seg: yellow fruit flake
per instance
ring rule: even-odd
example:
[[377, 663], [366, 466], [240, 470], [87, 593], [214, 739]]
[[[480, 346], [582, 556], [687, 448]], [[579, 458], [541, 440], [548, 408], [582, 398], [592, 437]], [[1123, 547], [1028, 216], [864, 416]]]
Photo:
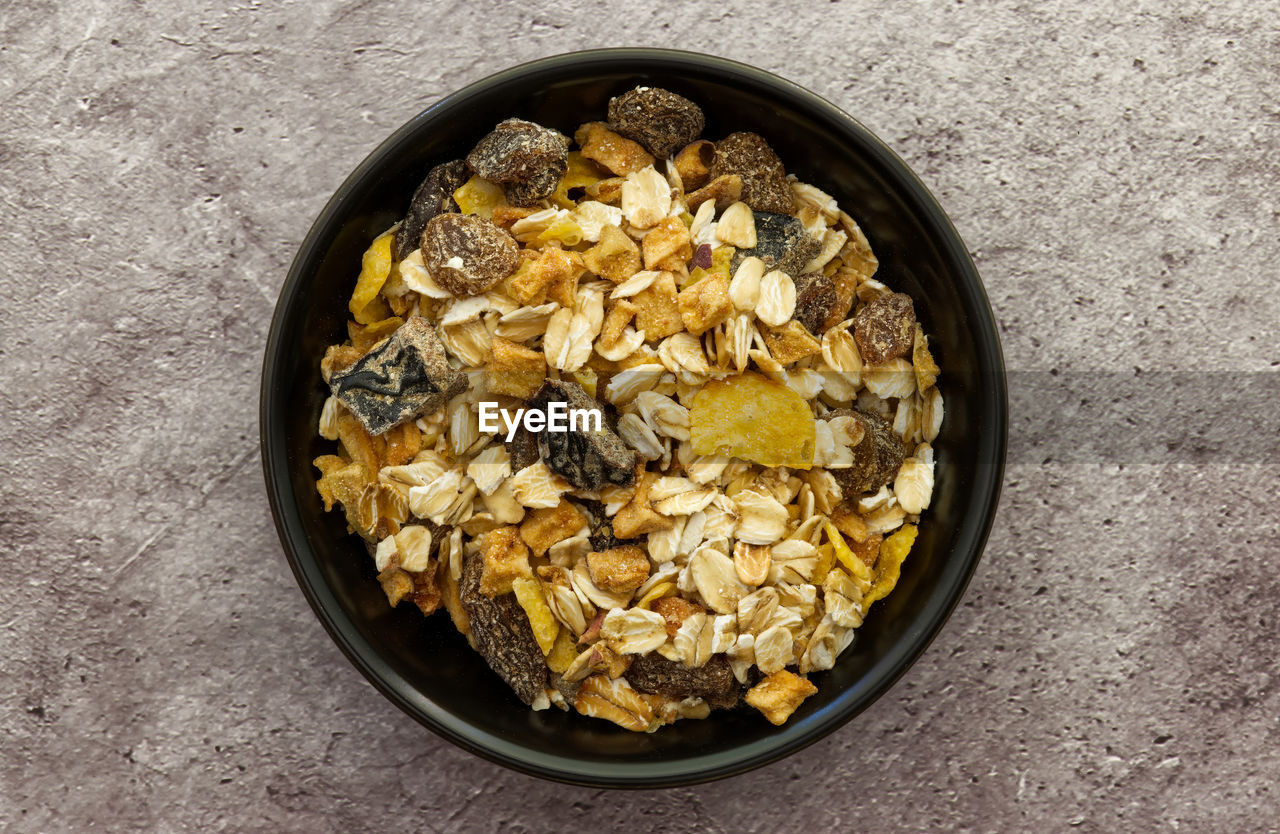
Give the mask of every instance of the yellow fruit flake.
[[525, 611], [534, 635], [544, 655], [548, 655], [554, 647], [560, 627], [549, 607], [537, 580], [527, 577], [518, 577], [512, 580], [512, 587], [518, 602]]
[[880, 555], [876, 565], [874, 578], [870, 590], [864, 594], [863, 605], [865, 610], [874, 602], [888, 595], [895, 587], [900, 577], [901, 566], [909, 553], [917, 536], [918, 531], [916, 525], [906, 524], [882, 541]]
[[873, 580], [872, 571], [863, 561], [856, 556], [845, 540], [843, 536], [830, 521], [824, 521], [823, 526], [835, 557], [857, 583], [860, 590], [866, 592]]
[[817, 548], [819, 556], [811, 580], [812, 584], [820, 585], [835, 565], [836, 559], [834, 548], [830, 543], [821, 545]]
[[636, 607], [647, 610], [650, 610], [653, 603], [659, 599], [674, 595], [676, 591], [676, 585], [672, 582], [660, 582], [652, 588], [636, 603]]
[[495, 208], [506, 203], [502, 186], [474, 175], [454, 192], [453, 199], [457, 203], [462, 214], [476, 215], [490, 220]]
[[566, 247], [572, 247], [582, 242], [583, 238], [582, 230], [576, 221], [570, 216], [564, 216], [553, 223], [537, 236], [536, 241], [542, 245], [552, 241], [558, 241]]
[[809, 469], [813, 464], [815, 441], [815, 421], [809, 405], [800, 395], [786, 386], [754, 372], [708, 382], [694, 398], [690, 412], [690, 428], [693, 451], [700, 455], [727, 455], [767, 466], [785, 466], [798, 469]]
[[349, 303], [349, 310], [357, 323], [366, 325], [391, 317], [391, 311], [385, 300], [379, 294], [393, 269], [392, 252], [394, 234], [389, 230], [376, 238], [362, 256], [362, 268], [357, 280], [355, 289]]
[[579, 204], [568, 196], [568, 190], [575, 188], [584, 188], [606, 178], [606, 174], [593, 162], [585, 157], [578, 151], [571, 151], [568, 155], [568, 162], [567, 169], [556, 190], [551, 196], [551, 200], [557, 207], [572, 210]]
[[557, 674], [563, 674], [570, 666], [579, 654], [574, 637], [568, 629], [560, 629], [556, 636], [554, 644], [551, 650], [546, 656], [546, 662], [551, 671]]

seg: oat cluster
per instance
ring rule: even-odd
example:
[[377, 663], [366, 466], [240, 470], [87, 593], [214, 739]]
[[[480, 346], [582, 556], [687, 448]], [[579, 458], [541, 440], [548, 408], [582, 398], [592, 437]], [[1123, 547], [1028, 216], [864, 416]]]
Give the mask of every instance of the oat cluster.
[[[745, 703], [775, 725], [787, 721], [855, 638], [869, 607], [893, 589], [934, 490], [934, 442], [944, 417], [938, 370], [911, 298], [875, 280], [878, 261], [854, 219], [827, 193], [792, 176], [763, 136], [739, 131], [717, 141], [700, 136], [706, 121], [696, 103], [663, 89], [637, 88], [613, 99], [605, 121], [588, 121], [568, 136], [522, 119], [504, 120], [465, 157], [430, 169], [401, 222], [375, 239], [365, 254], [349, 305], [348, 340], [328, 349], [320, 368], [329, 392], [317, 430], [338, 449], [314, 460], [326, 510], [340, 504], [352, 531], [366, 540], [389, 604], [414, 603], [425, 615], [444, 608], [470, 643], [530, 707], [571, 709], [639, 732]], [[545, 413], [552, 402], [601, 411], [603, 425], [566, 432], [481, 432], [478, 403]]]

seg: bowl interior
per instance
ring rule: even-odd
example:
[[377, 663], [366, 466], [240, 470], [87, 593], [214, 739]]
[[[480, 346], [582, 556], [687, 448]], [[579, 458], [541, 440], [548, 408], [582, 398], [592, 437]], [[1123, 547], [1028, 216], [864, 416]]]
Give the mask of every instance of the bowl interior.
[[[1004, 445], [1004, 380], [990, 309], [962, 243], [923, 187], [883, 145], [837, 110], [792, 85], [743, 66], [679, 53], [617, 50], [547, 59], [473, 85], [415, 118], [373, 153], [340, 189], [305, 240], [281, 296], [265, 361], [263, 391], [263, 452], [273, 510], [295, 573], [322, 621], [363, 673], [409, 714], [468, 749], [523, 770], [554, 778], [593, 784], [662, 785], [714, 778], [771, 760], [818, 738], [872, 702], [918, 656], [957, 601], [981, 551], [994, 512]], [[317, 365], [327, 345], [343, 339], [346, 303], [368, 242], [401, 216], [416, 185], [433, 164], [461, 156], [499, 120], [517, 115], [570, 133], [582, 121], [603, 118], [609, 97], [638, 84], [662, 85], [702, 105], [711, 139], [742, 129], [761, 133], [774, 145], [790, 172], [832, 194], [858, 220], [880, 259], [882, 280], [913, 297], [940, 367], [947, 416], [936, 445], [938, 463], [935, 496], [895, 593], [874, 607], [835, 669], [812, 676], [820, 690], [780, 729], [750, 711], [715, 713], [710, 721], [681, 721], [652, 734], [636, 734], [573, 713], [529, 711], [467, 645], [443, 612], [426, 619], [409, 606], [389, 610], [364, 546], [347, 532], [340, 512], [326, 514], [314, 489], [313, 458], [332, 450], [314, 431], [325, 396]]]

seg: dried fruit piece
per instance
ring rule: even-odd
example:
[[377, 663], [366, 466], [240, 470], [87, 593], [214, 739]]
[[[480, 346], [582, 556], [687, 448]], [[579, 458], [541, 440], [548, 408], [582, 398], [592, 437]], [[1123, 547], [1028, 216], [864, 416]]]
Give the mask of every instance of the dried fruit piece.
[[648, 287], [632, 297], [632, 301], [636, 306], [635, 327], [645, 333], [644, 338], [646, 342], [658, 341], [681, 331], [683, 327], [674, 277], [670, 272], [661, 272]]
[[715, 158], [715, 144], [707, 140], [698, 140], [685, 146], [674, 158], [676, 169], [680, 176], [686, 192], [693, 191], [703, 186], [710, 177], [710, 168]]
[[648, 557], [640, 547], [635, 545], [624, 545], [605, 550], [588, 552], [587, 563], [593, 583], [600, 588], [611, 593], [628, 593], [640, 587], [649, 576], [650, 564]]
[[389, 317], [390, 310], [380, 293], [393, 268], [392, 258], [393, 236], [390, 231], [376, 237], [362, 256], [362, 266], [348, 308], [358, 324], [369, 324]]
[[877, 562], [871, 587], [863, 596], [863, 606], [865, 611], [874, 602], [888, 595], [895, 588], [900, 576], [901, 566], [911, 549], [917, 536], [917, 527], [912, 524], [905, 524], [881, 543], [880, 556]]
[[474, 215], [443, 214], [431, 219], [421, 236], [424, 262], [437, 284], [457, 296], [472, 296], [485, 292], [514, 272], [519, 262], [517, 243], [509, 234], [490, 221]]
[[439, 408], [467, 387], [466, 376], [450, 366], [443, 347], [433, 327], [423, 317], [412, 317], [378, 348], [367, 354], [349, 368], [331, 375], [330, 387], [334, 395], [360, 422], [370, 434], [377, 435], [402, 422]]
[[608, 124], [614, 131], [643, 145], [657, 158], [666, 159], [678, 150], [698, 138], [705, 125], [705, 118], [701, 109], [690, 100], [661, 88], [641, 86], [611, 99], [608, 106]]
[[[792, 320], [777, 328], [762, 328], [761, 334], [771, 355], [779, 364], [785, 366], [820, 352], [820, 343], [800, 321]], [[799, 311], [799, 301], [797, 301], [797, 319]]]
[[705, 613], [705, 609], [701, 605], [678, 596], [667, 596], [655, 600], [652, 604], [652, 610], [662, 615], [665, 621], [668, 637], [674, 637], [686, 618], [699, 613]]
[[655, 652], [635, 658], [625, 675], [629, 683], [638, 691], [658, 694], [677, 699], [692, 698], [702, 698], [717, 708], [728, 708], [736, 704], [739, 697], [739, 688], [728, 662], [723, 654], [714, 655], [700, 667], [690, 668], [679, 662], [670, 660]]
[[625, 176], [633, 172], [654, 164], [654, 158], [639, 144], [616, 133], [602, 122], [589, 122], [582, 125], [575, 133], [575, 141], [579, 144], [583, 156], [596, 162], [616, 175]]
[[[819, 335], [826, 329], [825, 324], [835, 315], [838, 302], [837, 292], [833, 280], [819, 273], [810, 273], [795, 277], [796, 295], [794, 318], [799, 322], [811, 333]], [[848, 309], [847, 304], [845, 308], [836, 319], [838, 323]]]
[[409, 208], [395, 235], [396, 261], [403, 260], [420, 245], [422, 233], [429, 221], [439, 214], [460, 211], [453, 195], [468, 179], [469, 174], [464, 160], [453, 160], [433, 167], [412, 196]]
[[548, 246], [533, 260], [526, 260], [507, 282], [508, 293], [515, 299], [525, 305], [540, 305], [548, 296], [563, 307], [573, 307], [578, 280], [586, 268], [582, 257], [579, 253]]
[[922, 326], [917, 323], [915, 327], [912, 362], [917, 381], [917, 388], [922, 394], [934, 386], [941, 370], [929, 351], [928, 338], [924, 333]]
[[673, 520], [656, 512], [649, 503], [649, 494], [658, 476], [655, 472], [645, 470], [642, 465], [637, 467], [635, 474], [635, 490], [631, 501], [620, 509], [613, 518], [613, 526], [614, 534], [623, 539], [630, 539], [653, 532], [670, 529], [674, 524]]
[[817, 692], [817, 687], [805, 678], [784, 669], [771, 674], [747, 692], [743, 700], [760, 711], [772, 724], [780, 726], [785, 723], [806, 698]]
[[[624, 485], [632, 483], [635, 477], [634, 455], [617, 435], [601, 420], [598, 428], [592, 428], [591, 420], [567, 421], [569, 430], [561, 432], [544, 431], [537, 434], [539, 452], [547, 467], [562, 476], [579, 489], [596, 490], [607, 484]], [[572, 415], [573, 410], [602, 412], [601, 402], [587, 395], [580, 385], [570, 381], [548, 379], [529, 401], [527, 408], [546, 412], [550, 402], [564, 403], [567, 415]]]
[[511, 592], [513, 580], [519, 577], [533, 577], [529, 562], [529, 550], [520, 537], [518, 528], [514, 526], [504, 526], [491, 531], [484, 536], [481, 552], [483, 559], [483, 569], [479, 587], [480, 592], [490, 597]]
[[512, 580], [512, 589], [520, 606], [524, 609], [534, 636], [543, 654], [549, 654], [554, 646], [560, 629], [559, 624], [548, 606], [538, 581], [529, 577], [518, 577]]
[[874, 365], [879, 365], [904, 356], [913, 349], [916, 322], [912, 299], [902, 292], [876, 298], [864, 306], [854, 317], [854, 338], [863, 362]]
[[787, 386], [755, 373], [747, 373], [709, 382], [694, 397], [690, 413], [690, 429], [693, 451], [700, 455], [721, 455], [735, 457], [768, 466], [784, 466], [806, 469], [812, 465], [815, 439], [814, 416], [807, 402]]
[[794, 196], [781, 160], [764, 138], [752, 132], [737, 132], [729, 135], [716, 144], [716, 155], [710, 170], [711, 178], [732, 174], [740, 176], [742, 180], [742, 200], [757, 211], [791, 214], [794, 210]]
[[607, 173], [600, 166], [577, 151], [569, 151], [567, 169], [549, 200], [562, 209], [574, 209], [577, 204], [577, 199], [591, 187], [600, 182]]
[[[729, 282], [725, 275], [713, 272], [701, 280], [679, 293], [678, 302], [681, 317], [686, 329], [694, 336], [700, 336], [707, 331], [723, 322], [734, 310], [729, 294]], [[710, 255], [708, 248], [708, 260]]]
[[685, 268], [693, 254], [688, 229], [679, 218], [667, 217], [654, 226], [645, 236], [642, 243], [642, 250], [645, 269], [675, 271]]
[[640, 249], [632, 239], [616, 226], [604, 226], [601, 230], [599, 243], [587, 250], [583, 255], [583, 261], [587, 269], [599, 276], [616, 284], [621, 284], [639, 271], [641, 267], [641, 258]]
[[576, 641], [572, 633], [566, 629], [560, 629], [557, 633], [553, 647], [546, 657], [546, 662], [551, 671], [559, 675], [565, 673], [579, 654], [576, 647]]
[[540, 697], [545, 697], [547, 670], [543, 653], [533, 633], [529, 620], [513, 594], [504, 594], [491, 598], [480, 591], [483, 558], [478, 553], [464, 557], [459, 590], [460, 603], [469, 620], [471, 634], [475, 647], [491, 668], [503, 678], [526, 705], [531, 705]]
[[735, 174], [729, 174], [716, 177], [699, 189], [686, 195], [686, 204], [691, 211], [697, 210], [702, 204], [708, 201], [712, 201], [716, 211], [723, 211], [740, 199], [743, 191], [743, 182], [741, 177]]
[[562, 499], [556, 507], [533, 509], [519, 526], [519, 533], [521, 538], [535, 556], [540, 557], [545, 555], [551, 546], [575, 535], [586, 526], [586, 519], [571, 502]]
[[744, 258], [757, 257], [763, 262], [767, 270], [776, 269], [794, 277], [802, 274], [805, 265], [821, 248], [821, 243], [809, 234], [800, 220], [790, 215], [758, 210], [753, 214], [757, 241], [753, 249], [736, 250], [730, 265], [735, 272]]
[[542, 353], [495, 335], [491, 345], [491, 356], [486, 368], [489, 394], [526, 398], [531, 396], [539, 387], [546, 375], [546, 362]]
[[852, 447], [852, 467], [830, 470], [845, 496], [854, 496], [859, 493], [873, 491], [891, 482], [901, 466], [905, 457], [901, 439], [893, 432], [891, 424], [878, 415], [856, 409], [838, 409], [829, 413], [826, 418], [852, 417], [856, 426], [851, 436], [860, 436], [862, 440]]
[[480, 141], [467, 157], [467, 163], [474, 172], [484, 178], [504, 185], [508, 201], [514, 206], [528, 206], [551, 195], [568, 168], [568, 139], [560, 133], [532, 122], [512, 118], [499, 123], [494, 130]]
[[499, 208], [511, 208], [506, 205], [505, 196], [501, 186], [478, 176], [472, 176], [454, 191], [452, 197], [461, 214], [475, 215], [493, 220], [496, 224], [505, 228], [521, 216], [525, 216], [528, 212], [523, 209], [514, 209], [519, 215], [506, 214], [503, 218], [494, 217]]

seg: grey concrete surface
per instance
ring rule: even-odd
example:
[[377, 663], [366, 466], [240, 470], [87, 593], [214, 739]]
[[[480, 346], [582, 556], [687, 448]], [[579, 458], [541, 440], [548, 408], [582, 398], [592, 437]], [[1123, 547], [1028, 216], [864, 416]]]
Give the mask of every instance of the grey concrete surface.
[[[6, 301], [0, 339], [0, 831], [442, 830], [1277, 831], [1280, 771], [1277, 460], [1249, 451], [1276, 438], [1275, 401], [1262, 397], [1232, 456], [1145, 463], [1124, 451], [1066, 463], [1060, 449], [1016, 445], [989, 550], [962, 604], [924, 658], [863, 717], [802, 754], [736, 779], [678, 791], [619, 793], [553, 785], [499, 769], [441, 742], [388, 705], [345, 661], [312, 616], [286, 567], [267, 510], [256, 448], [258, 366], [273, 303], [294, 249], [333, 188], [387, 133], [440, 96], [500, 68], [539, 56], [604, 45], [664, 45], [701, 50], [757, 64], [827, 96], [885, 138], [933, 188], [974, 254], [998, 317], [1011, 370], [1099, 375], [1098, 398], [1112, 381], [1136, 372], [1276, 372], [1280, 233], [1280, 4], [978, 0], [893, 4], [857, 0], [779, 5], [744, 2], [453, 2], [111, 3], [8, 3], [0, 14], [0, 276]], [[1044, 405], [1015, 395], [1014, 434]]]

